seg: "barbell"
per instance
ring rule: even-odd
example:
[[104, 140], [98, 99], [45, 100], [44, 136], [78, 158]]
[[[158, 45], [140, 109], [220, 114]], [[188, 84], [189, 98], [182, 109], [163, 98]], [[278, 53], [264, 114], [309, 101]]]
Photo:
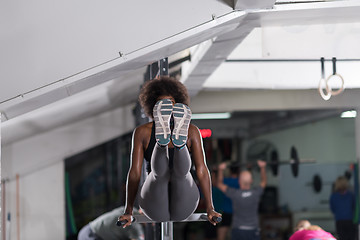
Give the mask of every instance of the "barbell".
[[[275, 148], [270, 151], [270, 157], [268, 161], [267, 161], [267, 165], [270, 167], [271, 171], [274, 176], [277, 176], [278, 174], [279, 165], [285, 165], [289, 164], [291, 168], [292, 176], [297, 177], [299, 173], [299, 166], [300, 164], [309, 163], [313, 163], [317, 162], [313, 159], [300, 159], [297, 150], [293, 145], [290, 150], [290, 158], [291, 159], [279, 161], [279, 155], [276, 149]], [[232, 166], [244, 166], [248, 167], [252, 165], [256, 160], [266, 160], [266, 159], [257, 158], [253, 158], [251, 159], [253, 160], [248, 163], [242, 164], [235, 164]]]
[[270, 157], [270, 165], [273, 175], [277, 176], [278, 172], [278, 166], [281, 164], [290, 164], [291, 170], [292, 173], [294, 177], [297, 177], [299, 173], [299, 166], [300, 164], [309, 163], [316, 163], [315, 159], [300, 159], [297, 151], [295, 147], [293, 145], [290, 150], [290, 158], [289, 160], [281, 161], [279, 160], [277, 151], [276, 150], [272, 150]]

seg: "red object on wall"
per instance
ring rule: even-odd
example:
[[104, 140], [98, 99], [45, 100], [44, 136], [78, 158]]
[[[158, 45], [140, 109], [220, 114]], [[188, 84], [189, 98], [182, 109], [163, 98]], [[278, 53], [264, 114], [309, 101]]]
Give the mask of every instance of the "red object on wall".
[[211, 137], [212, 133], [212, 130], [210, 129], [199, 129], [201, 134], [202, 138], [207, 138]]

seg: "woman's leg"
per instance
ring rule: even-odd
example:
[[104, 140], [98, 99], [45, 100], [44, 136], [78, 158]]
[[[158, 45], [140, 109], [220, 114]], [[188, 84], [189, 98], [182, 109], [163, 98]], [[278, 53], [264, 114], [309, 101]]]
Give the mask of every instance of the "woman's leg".
[[170, 217], [172, 221], [176, 221], [183, 220], [190, 216], [196, 209], [198, 205], [199, 197], [199, 191], [197, 186], [194, 181], [190, 172], [191, 164], [191, 160], [189, 152], [185, 145], [182, 149], [175, 148], [174, 152], [173, 167], [171, 176], [170, 181], [171, 185], [170, 190]]
[[173, 109], [172, 101], [168, 99], [160, 99], [155, 105], [153, 110], [155, 129], [155, 135], [156, 143], [153, 150], [151, 158], [151, 172], [147, 177], [142, 187], [140, 195], [139, 204], [146, 216], [155, 221], [170, 221], [169, 204], [169, 197], [168, 190], [170, 175], [169, 165], [168, 146], [167, 146], [170, 141], [170, 119]]
[[169, 165], [168, 150], [167, 146], [163, 147], [155, 144], [151, 160], [151, 167], [152, 171], [150, 173], [147, 177], [142, 187], [139, 200], [139, 204], [146, 216], [155, 221], [170, 221], [169, 203], [169, 199], [168, 188], [170, 176]]

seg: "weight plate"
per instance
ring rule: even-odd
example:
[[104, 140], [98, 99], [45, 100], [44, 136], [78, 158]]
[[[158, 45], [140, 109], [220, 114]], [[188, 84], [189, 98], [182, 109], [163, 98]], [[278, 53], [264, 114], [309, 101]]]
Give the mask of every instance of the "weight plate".
[[299, 172], [299, 159], [296, 148], [293, 145], [291, 148], [290, 158], [291, 160], [290, 166], [291, 164], [291, 170], [294, 177], [297, 177]]
[[279, 175], [278, 174], [279, 159], [278, 152], [276, 150], [272, 150], [270, 154], [270, 167], [273, 175], [275, 176]]
[[315, 176], [314, 174], [313, 181], [313, 188], [316, 193], [319, 193], [321, 191], [322, 187], [322, 182], [321, 178], [317, 173]]

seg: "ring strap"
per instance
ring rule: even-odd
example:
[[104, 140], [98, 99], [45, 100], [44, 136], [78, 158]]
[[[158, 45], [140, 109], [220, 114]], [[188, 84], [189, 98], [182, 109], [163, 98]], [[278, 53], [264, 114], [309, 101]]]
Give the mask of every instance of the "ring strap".
[[334, 57], [332, 58], [333, 68], [333, 75], [337, 74], [336, 73], [336, 57]]

